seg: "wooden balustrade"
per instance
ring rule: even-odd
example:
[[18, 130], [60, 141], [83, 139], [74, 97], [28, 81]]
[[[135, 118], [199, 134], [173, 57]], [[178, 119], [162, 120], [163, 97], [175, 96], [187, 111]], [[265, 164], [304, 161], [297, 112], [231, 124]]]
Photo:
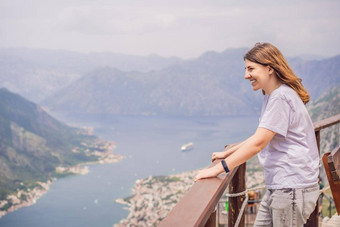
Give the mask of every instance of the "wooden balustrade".
[[[215, 208], [220, 198], [229, 184], [231, 180], [237, 171], [239, 167], [236, 167], [227, 174], [223, 173], [216, 178], [204, 179], [197, 181], [193, 186], [176, 205], [163, 221], [158, 225], [161, 227], [188, 226], [215, 226], [216, 220], [215, 212]], [[216, 160], [212, 165], [216, 164], [220, 161]]]
[[[245, 179], [246, 163], [240, 166], [233, 169], [227, 174], [223, 173], [215, 178], [203, 179], [196, 182], [192, 187], [176, 205], [163, 221], [158, 225], [161, 227], [169, 227], [184, 226], [189, 227], [193, 226], [202, 227], [216, 227], [216, 206], [220, 198], [229, 184], [229, 193], [236, 193], [246, 190]], [[244, 197], [240, 196], [234, 198], [230, 198], [229, 203], [228, 226], [233, 227], [239, 214]], [[320, 130], [336, 124], [340, 122], [340, 114], [314, 123], [316, 137], [319, 150], [320, 150]], [[315, 227], [319, 225], [318, 214], [318, 205], [313, 213], [312, 213], [305, 226], [311, 227], [311, 226]], [[244, 227], [244, 216], [239, 225], [240, 227]], [[212, 165], [218, 164], [220, 160], [216, 160]]]
[[[317, 143], [318, 149], [320, 154], [320, 133], [321, 129], [327, 128], [340, 122], [340, 114], [338, 114], [336, 115], [331, 117], [314, 123], [314, 127]], [[303, 226], [308, 227], [318, 227], [319, 225], [319, 205], [317, 200], [317, 204], [315, 209], [308, 219], [306, 224]]]

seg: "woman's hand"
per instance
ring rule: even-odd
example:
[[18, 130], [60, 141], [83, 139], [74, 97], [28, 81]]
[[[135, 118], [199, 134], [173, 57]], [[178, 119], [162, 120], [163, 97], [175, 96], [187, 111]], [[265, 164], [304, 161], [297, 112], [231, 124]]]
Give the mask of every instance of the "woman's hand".
[[223, 168], [221, 164], [220, 163], [212, 167], [200, 170], [196, 176], [195, 178], [195, 182], [200, 179], [215, 177], [221, 173], [222, 171], [223, 173]]
[[226, 158], [227, 155], [225, 151], [221, 151], [223, 152], [214, 152], [212, 155], [212, 161], [216, 160], [217, 159], [222, 159]]

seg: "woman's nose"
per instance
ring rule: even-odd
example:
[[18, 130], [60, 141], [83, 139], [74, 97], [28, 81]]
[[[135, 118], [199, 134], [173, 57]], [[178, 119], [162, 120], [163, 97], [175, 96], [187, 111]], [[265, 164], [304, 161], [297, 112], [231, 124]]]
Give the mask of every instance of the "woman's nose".
[[249, 73], [249, 72], [246, 71], [245, 74], [244, 78], [247, 79], [249, 79], [251, 77]]

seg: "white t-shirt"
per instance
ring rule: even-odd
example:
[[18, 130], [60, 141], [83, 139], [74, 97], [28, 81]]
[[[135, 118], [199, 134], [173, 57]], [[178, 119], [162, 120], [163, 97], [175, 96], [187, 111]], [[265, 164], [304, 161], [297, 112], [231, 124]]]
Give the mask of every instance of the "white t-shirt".
[[318, 182], [319, 170], [319, 157], [313, 124], [306, 108], [302, 101], [295, 91], [287, 85], [283, 84], [269, 95], [265, 95], [264, 97], [260, 122], [258, 127], [265, 128], [276, 133], [274, 137], [264, 149], [258, 154], [258, 158], [263, 169], [267, 189], [298, 188], [304, 188], [312, 185]]

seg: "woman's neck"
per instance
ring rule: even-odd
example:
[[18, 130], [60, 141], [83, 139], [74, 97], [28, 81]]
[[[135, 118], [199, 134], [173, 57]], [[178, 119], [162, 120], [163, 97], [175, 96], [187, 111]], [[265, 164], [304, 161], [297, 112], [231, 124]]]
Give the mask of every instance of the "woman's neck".
[[271, 93], [282, 85], [282, 83], [275, 78], [276, 79], [272, 80], [272, 84], [271, 82], [268, 87], [265, 89], [264, 90], [266, 94], [270, 95]]

